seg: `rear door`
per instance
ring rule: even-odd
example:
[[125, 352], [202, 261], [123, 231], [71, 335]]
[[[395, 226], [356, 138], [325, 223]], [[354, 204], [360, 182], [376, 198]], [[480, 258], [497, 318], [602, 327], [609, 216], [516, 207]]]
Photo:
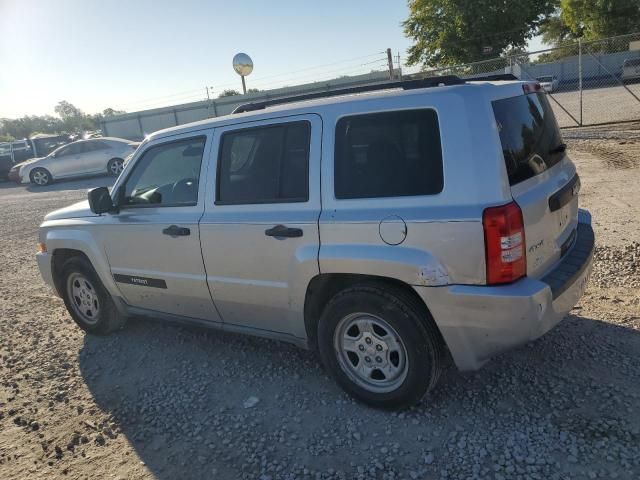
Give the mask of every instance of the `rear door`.
[[310, 280], [319, 273], [318, 260], [319, 243], [318, 220], [320, 212], [320, 187], [321, 121], [318, 115], [298, 115], [231, 126], [215, 128], [213, 157], [217, 159], [216, 193], [207, 199], [206, 210], [200, 223], [202, 253], [212, 296], [224, 322], [238, 328], [277, 332], [305, 338], [303, 310], [306, 288]]
[[83, 155], [86, 168], [88, 172], [96, 173], [101, 172], [106, 172], [108, 160], [111, 158], [111, 145], [105, 141], [99, 140], [88, 140], [86, 143], [86, 153]]
[[527, 94], [493, 101], [493, 109], [498, 128], [512, 196], [522, 210], [525, 229], [527, 272], [529, 276], [540, 278], [570, 249], [575, 239], [577, 225], [579, 180], [575, 167], [568, 157], [554, 114], [544, 93], [538, 91]]

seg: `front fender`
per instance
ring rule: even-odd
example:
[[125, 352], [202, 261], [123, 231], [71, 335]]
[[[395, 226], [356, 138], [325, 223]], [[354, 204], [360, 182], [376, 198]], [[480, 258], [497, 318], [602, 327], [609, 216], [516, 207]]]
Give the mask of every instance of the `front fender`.
[[414, 286], [439, 286], [449, 284], [449, 275], [446, 269], [438, 259], [429, 252], [419, 249], [399, 246], [354, 244], [326, 245], [322, 244], [320, 250], [319, 257], [320, 273], [331, 273], [359, 274], [393, 278]]
[[41, 240], [45, 243], [49, 252], [55, 254], [56, 249], [71, 249], [80, 251], [86, 255], [106, 289], [114, 296], [120, 295], [116, 285], [111, 274], [109, 264], [104, 250], [92, 235], [91, 231], [71, 228], [65, 228], [63, 229], [46, 229], [41, 236]]

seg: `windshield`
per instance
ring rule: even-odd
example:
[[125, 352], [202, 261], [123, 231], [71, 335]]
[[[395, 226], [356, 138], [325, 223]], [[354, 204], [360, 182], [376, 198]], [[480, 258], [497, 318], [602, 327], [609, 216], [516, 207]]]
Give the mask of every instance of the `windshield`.
[[32, 139], [32, 141], [36, 148], [37, 156], [43, 157], [48, 155], [59, 147], [70, 142], [66, 136], [57, 136], [55, 137], [51, 137]]
[[547, 99], [545, 93], [533, 93], [495, 101], [492, 103], [495, 117], [497, 123], [510, 185], [514, 185], [541, 173], [556, 164], [562, 159], [565, 149], [557, 123]]
[[543, 77], [538, 77], [538, 81], [543, 82], [551, 82], [553, 81], [553, 77], [551, 76], [541, 76]]

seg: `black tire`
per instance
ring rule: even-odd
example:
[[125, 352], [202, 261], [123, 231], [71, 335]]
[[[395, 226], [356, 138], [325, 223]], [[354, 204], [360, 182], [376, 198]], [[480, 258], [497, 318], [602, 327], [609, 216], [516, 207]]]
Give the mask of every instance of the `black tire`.
[[53, 180], [51, 173], [47, 170], [41, 167], [37, 167], [32, 170], [29, 175], [31, 183], [37, 186], [45, 186], [51, 184]]
[[[107, 169], [107, 173], [112, 176], [117, 177], [121, 172], [123, 168], [124, 162], [124, 160], [120, 158], [113, 158], [108, 162]], [[119, 164], [119, 169], [116, 170], [114, 167], [117, 164]]]
[[[374, 283], [359, 285], [341, 291], [331, 299], [322, 313], [318, 326], [318, 342], [319, 352], [323, 363], [332, 376], [345, 391], [357, 399], [374, 407], [393, 409], [405, 408], [415, 404], [436, 385], [444, 364], [444, 346], [439, 332], [427, 309], [415, 299], [401, 290], [392, 286]], [[368, 314], [383, 320], [393, 329], [403, 345], [406, 356], [406, 374], [397, 386], [391, 385], [392, 391], [378, 392], [365, 388], [354, 380], [354, 373], [348, 373], [349, 368], [334, 343], [334, 335], [341, 336], [336, 331], [344, 320], [359, 313]], [[361, 339], [364, 333], [359, 333]]]
[[[123, 327], [127, 318], [119, 312], [110, 294], [105, 288], [90, 262], [82, 257], [73, 257], [66, 261], [63, 266], [58, 281], [58, 289], [71, 316], [81, 329], [91, 334], [108, 334]], [[85, 278], [94, 291], [90, 294], [97, 300], [98, 310], [90, 322], [80, 312], [78, 297], [72, 298], [73, 294], [69, 285], [72, 275], [76, 278]]]

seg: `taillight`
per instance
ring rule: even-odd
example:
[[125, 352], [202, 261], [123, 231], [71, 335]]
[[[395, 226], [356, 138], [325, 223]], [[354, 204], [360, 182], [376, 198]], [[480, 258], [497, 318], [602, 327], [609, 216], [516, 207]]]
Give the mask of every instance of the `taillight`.
[[512, 282], [523, 277], [526, 273], [525, 235], [521, 208], [514, 202], [502, 206], [488, 208], [483, 211], [483, 225], [485, 241], [486, 269], [486, 278], [487, 284], [500, 284]]
[[523, 83], [522, 87], [525, 94], [534, 93], [538, 92], [542, 90], [541, 84], [537, 82], [531, 82], [527, 83]]

